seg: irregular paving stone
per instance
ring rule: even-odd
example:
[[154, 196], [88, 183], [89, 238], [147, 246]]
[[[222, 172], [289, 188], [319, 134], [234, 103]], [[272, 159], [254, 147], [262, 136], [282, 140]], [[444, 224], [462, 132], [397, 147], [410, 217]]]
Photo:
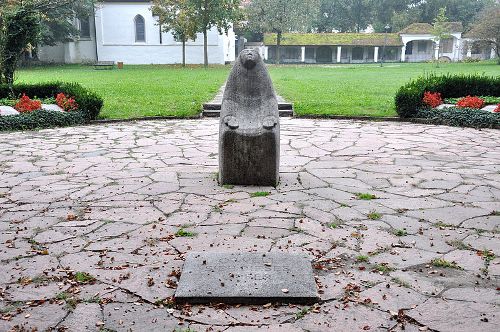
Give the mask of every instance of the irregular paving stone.
[[[397, 324], [386, 311], [416, 305], [423, 295], [469, 306], [471, 322], [483, 318], [480, 305], [498, 305], [495, 295], [500, 268], [497, 231], [500, 190], [499, 130], [481, 130], [397, 123], [292, 119], [281, 119], [281, 182], [277, 188], [257, 187], [219, 187], [216, 180], [217, 164], [217, 120], [203, 120], [154, 121], [86, 126], [0, 134], [0, 278], [1, 308], [10, 311], [20, 304], [13, 299], [49, 298], [73, 284], [80, 300], [90, 302], [92, 310], [78, 309], [71, 317], [75, 322], [100, 313], [93, 302], [100, 299], [105, 309], [101, 319], [106, 325], [95, 326], [94, 318], [88, 318], [88, 329], [137, 331], [186, 329], [295, 331], [312, 330], [385, 330]], [[267, 305], [255, 306], [193, 306], [185, 311], [157, 306], [174, 293], [185, 254], [194, 250], [209, 252], [284, 252], [302, 254], [316, 264], [313, 271], [324, 303], [303, 312], [303, 307]], [[358, 285], [360, 298], [373, 298], [379, 307], [373, 309], [349, 303], [350, 308], [343, 311], [346, 289]], [[32, 327], [42, 330], [57, 323], [61, 327], [68, 311], [64, 303], [54, 306], [54, 324], [30, 319], [36, 314], [27, 318]], [[85, 272], [96, 278], [95, 282], [74, 284], [75, 272]], [[433, 266], [434, 257], [457, 263], [463, 270]], [[26, 313], [20, 313], [11, 322], [1, 321], [0, 331], [24, 320]], [[372, 193], [378, 198], [369, 201], [357, 200], [356, 193]], [[378, 212], [383, 216], [378, 220], [367, 219], [370, 212]], [[406, 324], [406, 330], [417, 332], [421, 325]], [[384, 262], [394, 270], [378, 272]], [[176, 234], [181, 228], [198, 234]], [[252, 197], [258, 192], [270, 192], [266, 197]], [[406, 230], [406, 236], [395, 236], [396, 230]], [[22, 286], [30, 278], [36, 282]], [[426, 308], [422, 303], [413, 310]]]
[[61, 233], [61, 232], [54, 230], [50, 230], [43, 232], [34, 237], [33, 241], [44, 244], [45, 243], [49, 243], [60, 242], [69, 239], [74, 238], [74, 236]]
[[365, 306], [359, 305], [351, 305], [346, 308], [341, 304], [337, 304], [333, 302], [323, 306], [323, 312], [320, 314], [314, 313], [310, 313], [306, 315], [296, 323], [294, 325], [299, 327], [307, 331], [315, 332], [332, 331], [338, 332], [345, 331], [360, 331], [367, 330], [374, 331], [381, 330], [386, 330], [395, 325], [390, 319], [390, 315], [375, 309], [371, 309]]
[[20, 313], [14, 316], [10, 321], [0, 320], [0, 330], [3, 331], [44, 331], [54, 329], [64, 318], [67, 314], [67, 311], [64, 305], [52, 304], [43, 304], [45, 305], [23, 308]]
[[39, 300], [47, 300], [51, 299], [56, 298], [57, 294], [63, 292], [67, 287], [53, 283], [47, 284], [43, 283], [41, 284], [31, 284], [23, 286], [21, 285], [14, 285], [9, 288], [6, 292], [5, 298], [12, 302], [16, 302], [21, 301], [23, 302]]
[[496, 256], [500, 256], [500, 235], [496, 234], [489, 235], [487, 234], [483, 234], [481, 235], [471, 235], [467, 237], [464, 241], [464, 243], [469, 245], [473, 248], [479, 250], [491, 250]]
[[433, 259], [439, 256], [439, 255], [431, 252], [427, 252], [415, 249], [401, 249], [397, 248], [388, 253], [385, 252], [381, 254], [377, 255], [370, 259], [370, 261], [380, 264], [387, 264], [391, 267], [402, 268], [407, 268], [416, 265], [429, 262]]
[[80, 332], [84, 332], [98, 329], [101, 326], [100, 323], [103, 322], [103, 317], [100, 305], [96, 303], [79, 303], [76, 307], [64, 320], [60, 325], [61, 328], [65, 328], [71, 331]]
[[498, 295], [498, 291], [490, 288], [468, 287], [462, 288], [452, 288], [445, 291], [441, 294], [441, 298], [460, 301], [480, 303], [487, 303], [491, 304], [500, 305], [500, 299]]
[[498, 307], [494, 305], [481, 303], [477, 303], [431, 298], [423, 304], [412, 310], [406, 312], [407, 315], [418, 322], [434, 330], [445, 331], [472, 331], [476, 330], [487, 331], [497, 331], [499, 327], [499, 318]]
[[467, 207], [458, 206], [449, 207], [432, 209], [424, 209], [416, 211], [407, 212], [408, 215], [418, 218], [424, 219], [430, 222], [435, 223], [441, 222], [445, 224], [459, 225], [466, 220], [472, 218], [489, 214], [490, 211], [486, 211], [482, 209]]
[[297, 311], [297, 306], [279, 305], [270, 305], [268, 304], [264, 306], [254, 306], [250, 307], [246, 306], [234, 306], [224, 309], [224, 312], [231, 316], [240, 324], [251, 325], [262, 327], [269, 324], [280, 324], [288, 321], [296, 315]]
[[489, 216], [481, 217], [470, 219], [464, 222], [461, 226], [467, 228], [486, 230], [492, 232], [499, 232], [500, 230], [500, 215], [496, 215], [498, 216]]
[[372, 302], [376, 302], [378, 307], [385, 311], [398, 312], [399, 309], [409, 309], [421, 304], [428, 298], [409, 288], [399, 286], [393, 283], [382, 283], [360, 293], [361, 298], [365, 299], [366, 298], [370, 299]]
[[468, 250], [455, 250], [443, 256], [443, 259], [450, 262], [454, 262], [461, 268], [478, 273], [485, 267], [484, 260], [479, 256], [478, 256], [476, 252]]
[[[304, 330], [291, 324], [279, 324], [275, 325], [267, 325], [259, 326], [258, 330], [256, 331], [262, 331], [283, 332], [303, 332]], [[223, 331], [232, 332], [244, 332], [248, 331], [249, 327], [247, 326], [233, 326], [235, 327], [230, 327]]]
[[178, 320], [167, 312], [165, 309], [156, 307], [152, 305], [144, 303], [127, 303], [125, 304], [117, 303], [103, 305], [103, 314], [104, 320], [102, 328], [103, 328], [119, 332], [120, 331], [173, 331], [177, 329], [182, 329], [182, 326]]

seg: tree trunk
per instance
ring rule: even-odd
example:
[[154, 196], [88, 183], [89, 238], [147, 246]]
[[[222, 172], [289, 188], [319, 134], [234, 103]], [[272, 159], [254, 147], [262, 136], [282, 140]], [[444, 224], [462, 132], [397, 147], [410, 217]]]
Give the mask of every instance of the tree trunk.
[[204, 36], [204, 66], [205, 68], [208, 67], [208, 55], [207, 38], [207, 29], [205, 28], [203, 32]]
[[498, 43], [493, 43], [492, 47], [494, 47], [496, 52], [497, 58], [497, 62], [500, 66], [500, 42], [496, 42]]
[[5, 67], [1, 68], [3, 76], [4, 81], [9, 87], [12, 91], [14, 80], [14, 76], [20, 56], [14, 56], [11, 54], [7, 55], [3, 55], [7, 58], [5, 59], [4, 60], [4, 66]]
[[186, 42], [186, 38], [184, 36], [182, 39], [182, 67], [185, 67], [186, 63], [186, 58], [185, 54], [186, 50], [185, 46]]
[[280, 48], [281, 46], [282, 33], [280, 32], [278, 32], [277, 35], [277, 41], [276, 58], [276, 63], [279, 64], [280, 64], [281, 60]]

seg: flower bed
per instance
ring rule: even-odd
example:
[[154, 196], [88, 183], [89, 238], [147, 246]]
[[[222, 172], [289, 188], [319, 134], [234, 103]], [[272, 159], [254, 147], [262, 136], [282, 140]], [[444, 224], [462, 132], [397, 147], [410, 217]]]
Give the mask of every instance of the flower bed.
[[[59, 126], [68, 126], [86, 123], [91, 120], [96, 119], [102, 107], [103, 103], [102, 99], [94, 93], [84, 88], [77, 84], [61, 83], [45, 83], [47, 84], [27, 85], [23, 84], [15, 85], [12, 92], [6, 85], [0, 85], [0, 106], [3, 105], [14, 107], [21, 114], [15, 115], [0, 116], [0, 131], [17, 130], [26, 130], [44, 128]], [[54, 104], [58, 105], [50, 105], [45, 109], [41, 109], [46, 104]], [[49, 110], [57, 108], [59, 111]]]
[[460, 99], [457, 103], [457, 107], [460, 108], [464, 108], [481, 109], [483, 108], [485, 104], [484, 100], [478, 97], [472, 96], [467, 96], [465, 97]]
[[395, 99], [397, 111], [401, 118], [427, 118], [434, 123], [475, 127], [500, 127], [500, 112], [490, 106], [484, 109], [485, 104], [498, 104], [500, 100], [500, 77], [492, 77], [472, 75], [468, 76], [461, 75], [455, 76], [436, 76], [433, 75], [417, 79], [400, 88]]
[[42, 105], [41, 101], [37, 100], [32, 100], [27, 96], [24, 93], [23, 95], [16, 104], [15, 103], [14, 109], [21, 113], [28, 113], [36, 110], [40, 110]]

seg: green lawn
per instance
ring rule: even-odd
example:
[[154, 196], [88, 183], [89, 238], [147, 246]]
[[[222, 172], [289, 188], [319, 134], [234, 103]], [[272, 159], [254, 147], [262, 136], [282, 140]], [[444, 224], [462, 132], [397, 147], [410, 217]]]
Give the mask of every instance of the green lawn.
[[[45, 67], [19, 70], [18, 81], [29, 82], [53, 81], [55, 80], [77, 82], [97, 92], [106, 100], [100, 117], [107, 118], [133, 118], [147, 116], [166, 116], [171, 115], [184, 116], [197, 115], [201, 110], [201, 104], [213, 97], [226, 78], [230, 70], [230, 66], [216, 66], [206, 69], [199, 67], [182, 68], [175, 66], [127, 66], [122, 70], [102, 71], [95, 70], [91, 67], [71, 65], [72, 66]], [[493, 76], [500, 75], [500, 67], [493, 62], [466, 64], [442, 64], [439, 69], [433, 64], [387, 64], [382, 68], [377, 65], [312, 65], [306, 66], [286, 65], [269, 67], [277, 92], [290, 101], [294, 102], [296, 114], [305, 114], [394, 116], [394, 95], [398, 88], [412, 78], [429, 73], [482, 73]]]
[[389, 116], [395, 116], [394, 96], [399, 88], [413, 78], [430, 73], [484, 73], [491, 76], [500, 75], [500, 66], [492, 62], [467, 64], [459, 63], [441, 64], [439, 69], [435, 64], [424, 63], [412, 64], [386, 64], [383, 68], [373, 64], [369, 65], [291, 66], [273, 66], [270, 70], [276, 88], [283, 97], [294, 102], [296, 113], [300, 115], [309, 114]]
[[148, 116], [192, 116], [200, 113], [202, 104], [212, 98], [224, 82], [231, 68], [223, 66], [217, 66], [205, 69], [199, 67], [159, 66], [155, 65], [139, 66], [125, 66], [123, 70], [94, 70], [92, 66], [66, 65], [68, 66], [54, 66], [20, 70], [18, 74], [18, 81], [31, 83], [49, 81], [77, 82], [95, 91], [104, 98], [104, 106], [100, 116], [107, 119], [147, 117]]

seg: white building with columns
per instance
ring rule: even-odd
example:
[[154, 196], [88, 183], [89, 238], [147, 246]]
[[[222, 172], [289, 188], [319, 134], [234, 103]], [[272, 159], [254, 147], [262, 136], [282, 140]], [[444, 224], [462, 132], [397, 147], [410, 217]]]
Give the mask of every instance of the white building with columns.
[[[127, 0], [107, 0], [98, 4], [93, 15], [87, 20], [78, 20], [74, 23], [80, 31], [80, 37], [76, 40], [67, 42], [51, 47], [46, 46], [39, 49], [37, 55], [40, 61], [58, 63], [94, 63], [98, 61], [104, 61], [123, 62], [127, 64], [177, 64], [182, 62], [182, 43], [176, 40], [171, 33], [162, 31], [151, 11], [151, 1]], [[224, 64], [235, 60], [235, 36], [232, 28], [226, 33], [220, 34], [214, 26], [208, 33], [208, 59], [210, 64]], [[186, 64], [202, 64], [204, 60], [203, 49], [203, 34], [199, 33], [196, 40], [191, 40], [186, 43]]]
[[[458, 22], [449, 22], [449, 28], [450, 34], [438, 42], [432, 34], [432, 25], [425, 23], [415, 23], [397, 33], [309, 33], [305, 34], [299, 33], [285, 33], [282, 37], [280, 52], [281, 63], [376, 63], [381, 61], [388, 62], [420, 62], [434, 60], [438, 58], [447, 61], [459, 61], [466, 58], [485, 59], [495, 58], [494, 50], [475, 41], [464, 37], [462, 24]], [[266, 34], [262, 46], [253, 45], [250, 47], [259, 48], [262, 55], [268, 62], [276, 62], [276, 34]]]

